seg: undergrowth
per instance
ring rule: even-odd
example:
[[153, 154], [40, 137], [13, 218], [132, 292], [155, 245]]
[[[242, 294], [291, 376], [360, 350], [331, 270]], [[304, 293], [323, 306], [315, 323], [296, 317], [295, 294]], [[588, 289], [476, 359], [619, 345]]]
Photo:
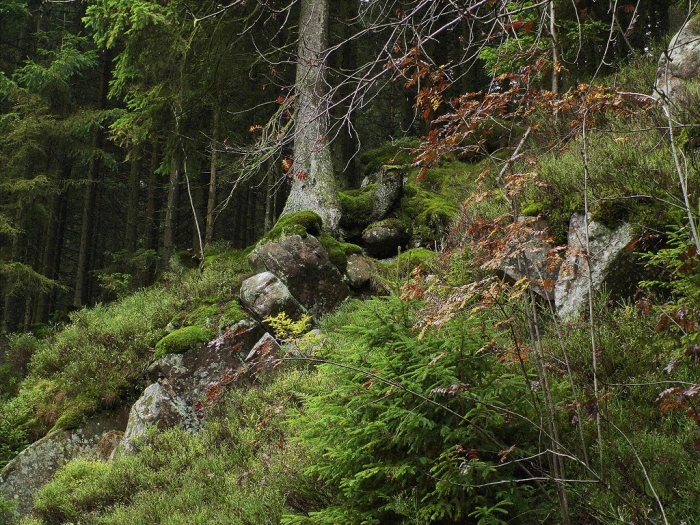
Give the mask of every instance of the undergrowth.
[[203, 304], [215, 306], [205, 330], [217, 330], [220, 324], [232, 322], [241, 315], [240, 310], [233, 311], [230, 303], [235, 301], [240, 283], [241, 264], [232, 264], [231, 260], [245, 259], [244, 255], [211, 262], [202, 272], [175, 267], [163, 276], [159, 284], [132, 294], [114, 303], [86, 308], [72, 314], [68, 323], [45, 338], [38, 339], [29, 334], [10, 339], [10, 355], [25, 355], [27, 377], [7, 380], [7, 391], [0, 392], [0, 467], [8, 461], [28, 443], [40, 438], [53, 428], [73, 428], [83, 422], [85, 417], [101, 410], [111, 409], [135, 399], [146, 366], [154, 357], [154, 347], [173, 324], [180, 324], [180, 312], [194, 311]]
[[36, 498], [37, 519], [24, 522], [39, 525], [66, 525], [70, 523], [85, 525], [124, 525], [152, 523], [167, 523], [171, 525], [215, 525], [278, 524], [284, 513], [305, 512], [324, 501], [325, 490], [301, 472], [314, 460], [303, 445], [289, 439], [297, 430], [288, 423], [288, 414], [297, 411], [303, 396], [324, 388], [325, 383], [319, 376], [296, 370], [289, 370], [273, 381], [245, 389], [230, 391], [208, 420], [203, 430], [196, 435], [179, 430], [170, 430], [152, 435], [132, 454], [118, 456], [110, 463], [84, 458], [73, 461], [61, 470]]

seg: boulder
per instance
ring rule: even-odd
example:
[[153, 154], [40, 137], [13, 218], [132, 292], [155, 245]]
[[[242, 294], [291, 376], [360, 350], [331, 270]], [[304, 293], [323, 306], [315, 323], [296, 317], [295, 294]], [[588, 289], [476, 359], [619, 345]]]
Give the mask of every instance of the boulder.
[[116, 450], [118, 453], [125, 452], [133, 452], [136, 447], [136, 443], [146, 435], [147, 428], [152, 426], [160, 430], [178, 427], [193, 431], [199, 430], [201, 425], [195, 409], [182, 398], [176, 394], [166, 380], [149, 385], [131, 409], [128, 424], [122, 440]]
[[[251, 266], [255, 272], [271, 272], [284, 283], [293, 297], [315, 317], [333, 311], [349, 294], [349, 290], [336, 266], [330, 262], [328, 254], [317, 238], [311, 235], [304, 237], [293, 235], [277, 242], [268, 243], [258, 247], [248, 256]], [[297, 317], [292, 312], [286, 311], [292, 317]], [[243, 299], [243, 288], [240, 295]]]
[[118, 453], [134, 451], [136, 442], [144, 436], [149, 426], [162, 430], [177, 427], [190, 431], [198, 431], [201, 427], [201, 419], [209, 408], [214, 405], [224, 387], [235, 382], [252, 378], [245, 361], [251, 350], [265, 333], [259, 324], [248, 320], [243, 320], [211, 341], [181, 354], [167, 354], [150, 365], [147, 371], [148, 377], [153, 383], [149, 385], [131, 409], [128, 423], [123, 439], [117, 448]]
[[288, 288], [276, 275], [268, 271], [263, 271], [243, 281], [241, 286], [240, 297], [242, 305], [252, 312], [260, 321], [270, 316], [274, 316], [282, 312], [295, 319], [301, 316], [305, 311], [304, 307], [293, 297]]
[[369, 225], [362, 233], [362, 239], [368, 253], [372, 256], [378, 258], [386, 258], [396, 256], [399, 248], [407, 243], [410, 238], [410, 236], [399, 220], [392, 219], [387, 219]]
[[369, 259], [359, 254], [353, 254], [348, 256], [346, 273], [350, 286], [355, 289], [361, 289], [366, 286], [370, 282], [372, 270]]
[[499, 273], [516, 282], [525, 277], [529, 280], [531, 289], [539, 296], [548, 301], [555, 301], [555, 285], [561, 263], [558, 257], [554, 258], [550, 256], [554, 246], [548, 241], [547, 228], [545, 221], [529, 217], [520, 217], [513, 227], [513, 240], [507, 244], [515, 246], [513, 255], [504, 259], [495, 258], [493, 268]]
[[696, 16], [686, 23], [676, 35], [671, 39], [667, 52], [660, 57], [658, 64], [654, 92], [654, 96], [665, 95], [673, 102], [681, 102], [688, 82], [700, 80], [700, 17]]
[[265, 333], [261, 339], [257, 342], [251, 350], [246, 358], [246, 373], [253, 378], [258, 378], [266, 373], [273, 371], [280, 363], [280, 359], [281, 349], [276, 339], [270, 333]]
[[176, 395], [184, 400], [188, 405], [193, 406], [208, 396], [212, 385], [217, 384], [234, 375], [243, 365], [244, 360], [249, 351], [265, 332], [260, 325], [249, 320], [244, 320], [225, 330], [220, 336], [206, 344], [181, 354], [169, 354], [151, 364], [147, 371], [150, 381], [167, 383]]
[[[617, 296], [623, 296], [626, 292], [633, 292], [634, 276], [639, 274], [633, 269], [629, 269], [631, 251], [628, 249], [633, 239], [632, 225], [626, 223], [612, 230], [601, 224], [593, 221], [588, 221], [588, 234], [590, 249], [586, 252], [586, 218], [580, 214], [575, 214], [571, 219], [568, 237], [568, 246], [565, 260], [561, 266], [555, 287], [555, 302], [558, 315], [563, 319], [573, 319], [584, 311], [588, 303], [589, 293], [589, 263], [590, 267], [591, 289], [598, 292], [604, 284], [615, 287]], [[627, 278], [617, 278], [626, 274]], [[622, 288], [633, 288], [626, 291]]]
[[369, 218], [370, 223], [385, 218], [401, 197], [403, 190], [403, 184], [406, 174], [402, 168], [394, 166], [383, 166], [376, 174], [376, 187], [372, 197], [372, 212]]
[[30, 445], [4, 467], [0, 472], [0, 497], [17, 504], [16, 509], [20, 516], [28, 516], [33, 510], [33, 497], [53, 476], [59, 468], [78, 456], [103, 457], [104, 441], [106, 436], [111, 436], [124, 429], [126, 422], [126, 413], [117, 412], [112, 414], [99, 416], [89, 421], [84, 427], [73, 430], [57, 430]]
[[360, 234], [363, 229], [372, 223], [385, 218], [402, 198], [404, 181], [406, 174], [402, 168], [394, 166], [384, 166], [364, 179], [361, 189], [352, 189], [339, 193], [343, 214], [341, 218], [341, 225], [345, 231], [346, 237], [354, 237]]

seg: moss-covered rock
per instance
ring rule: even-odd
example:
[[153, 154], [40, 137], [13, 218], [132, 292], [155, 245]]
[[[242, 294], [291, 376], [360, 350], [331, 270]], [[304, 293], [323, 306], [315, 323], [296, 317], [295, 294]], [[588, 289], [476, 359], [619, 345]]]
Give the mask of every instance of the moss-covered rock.
[[337, 240], [329, 234], [324, 232], [319, 235], [318, 239], [328, 254], [330, 262], [335, 265], [341, 273], [344, 273], [347, 265], [347, 257], [352, 254], [362, 253], [362, 249], [360, 246], [350, 243], [344, 243]]
[[376, 184], [369, 184], [363, 188], [348, 190], [339, 193], [339, 197], [341, 205], [342, 215], [340, 224], [344, 227], [353, 227], [359, 225], [366, 225], [373, 212], [373, 195], [376, 188]]
[[185, 325], [207, 326], [211, 326], [215, 319], [219, 313], [219, 309], [217, 305], [212, 304], [208, 305], [204, 305], [200, 306], [186, 316], [184, 320]]
[[406, 222], [395, 218], [392, 218], [379, 221], [368, 226], [362, 233], [362, 238], [367, 251], [371, 255], [378, 258], [385, 258], [395, 256], [398, 252], [399, 248], [405, 245], [410, 240], [409, 226]]
[[401, 253], [396, 258], [390, 262], [377, 262], [376, 265], [377, 272], [376, 277], [390, 288], [397, 286], [410, 277], [413, 269], [421, 265], [428, 270], [432, 268], [437, 264], [438, 258], [436, 252], [423, 248], [414, 248]]
[[409, 165], [413, 163], [414, 157], [413, 150], [420, 145], [420, 140], [416, 137], [406, 137], [386, 144], [378, 148], [367, 151], [360, 156], [360, 160], [364, 167], [365, 174], [369, 174], [383, 166], [388, 165], [400, 166], [401, 165]]
[[204, 329], [198, 326], [188, 326], [174, 331], [162, 338], [156, 345], [156, 349], [155, 358], [158, 359], [167, 354], [176, 353], [183, 353], [195, 347], [199, 344], [209, 341], [213, 337], [213, 333], [209, 330]]
[[219, 325], [222, 327], [228, 326], [232, 326], [246, 318], [247, 316], [242, 309], [238, 301], [232, 300], [224, 307], [223, 312], [219, 321]]
[[316, 236], [320, 235], [322, 230], [323, 222], [320, 216], [311, 211], [302, 211], [281, 217], [272, 229], [259, 241], [258, 246], [272, 242], [276, 242], [293, 235], [298, 235], [304, 239], [309, 234]]
[[407, 185], [401, 203], [399, 218], [405, 223], [410, 224], [411, 244], [415, 246], [430, 246], [443, 237], [451, 221], [457, 213], [457, 205], [438, 193], [426, 190], [417, 183], [413, 182]]

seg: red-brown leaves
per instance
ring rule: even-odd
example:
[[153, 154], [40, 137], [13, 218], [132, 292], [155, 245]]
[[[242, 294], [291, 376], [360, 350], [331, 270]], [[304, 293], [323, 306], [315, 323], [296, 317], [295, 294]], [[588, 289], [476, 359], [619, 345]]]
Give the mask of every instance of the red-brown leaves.
[[700, 384], [694, 384], [690, 386], [668, 388], [659, 395], [660, 407], [662, 411], [675, 411], [686, 410], [686, 415], [690, 418], [694, 420], [696, 424], [700, 425], [700, 414], [697, 409], [697, 396], [700, 391]]

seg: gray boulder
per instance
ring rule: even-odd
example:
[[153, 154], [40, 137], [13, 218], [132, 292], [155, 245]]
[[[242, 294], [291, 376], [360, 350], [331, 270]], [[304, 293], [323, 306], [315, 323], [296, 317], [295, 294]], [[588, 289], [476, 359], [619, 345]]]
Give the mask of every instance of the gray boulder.
[[348, 258], [347, 262], [346, 273], [350, 286], [355, 289], [361, 289], [368, 285], [371, 278], [372, 270], [369, 259], [359, 254], [351, 254]]
[[[270, 272], [279, 278], [286, 286], [293, 297], [315, 317], [333, 311], [349, 294], [349, 290], [336, 266], [329, 261], [328, 254], [317, 238], [309, 234], [304, 238], [298, 235], [292, 235], [278, 242], [267, 243], [256, 248], [247, 258], [255, 272]], [[287, 315], [294, 317], [288, 310]]]
[[387, 219], [369, 225], [362, 233], [362, 239], [368, 253], [375, 258], [386, 258], [396, 256], [398, 251], [399, 247], [406, 245], [410, 238], [410, 235], [399, 221], [394, 219]]
[[557, 258], [549, 256], [554, 247], [548, 240], [546, 223], [542, 220], [538, 220], [530, 217], [520, 217], [514, 225], [513, 241], [507, 244], [513, 247], [506, 258], [497, 257], [493, 259], [493, 269], [510, 279], [517, 282], [523, 278], [527, 278], [533, 291], [539, 296], [548, 301], [555, 301], [555, 285], [561, 262]]
[[249, 320], [244, 320], [227, 329], [216, 339], [181, 354], [168, 354], [151, 364], [147, 372], [151, 383], [132, 407], [124, 437], [117, 449], [117, 453], [132, 452], [137, 442], [145, 435], [149, 426], [162, 430], [176, 427], [195, 432], [201, 428], [201, 419], [218, 398], [224, 387], [237, 382], [249, 381], [252, 377], [244, 361], [264, 333], [260, 325]]
[[285, 312], [289, 316], [296, 319], [302, 315], [305, 311], [304, 307], [293, 297], [288, 288], [276, 275], [268, 271], [264, 271], [245, 280], [242, 284], [240, 292], [241, 303], [260, 320]]
[[264, 333], [260, 325], [247, 319], [226, 330], [220, 336], [206, 344], [181, 354], [169, 354], [151, 364], [148, 370], [148, 377], [153, 382], [161, 382], [168, 385], [173, 392], [191, 406], [208, 397], [211, 386], [234, 376], [241, 367], [247, 354]]
[[369, 218], [370, 223], [385, 218], [401, 197], [403, 192], [403, 182], [406, 175], [402, 168], [393, 166], [383, 166], [376, 174], [376, 187], [372, 197], [372, 212]]
[[199, 430], [201, 425], [194, 407], [189, 404], [181, 397], [177, 395], [167, 382], [163, 381], [149, 385], [131, 409], [128, 424], [122, 440], [116, 450], [117, 453], [132, 452], [136, 449], [136, 443], [146, 435], [148, 427], [154, 427], [160, 430], [178, 427], [193, 431]]
[[657, 70], [654, 96], [665, 95], [673, 102], [681, 102], [687, 86], [690, 81], [697, 81], [700, 77], [700, 17], [696, 16], [686, 23], [676, 35], [671, 39], [667, 52], [660, 57]]
[[124, 429], [126, 422], [125, 414], [119, 413], [94, 418], [82, 428], [74, 430], [57, 430], [30, 445], [4, 467], [0, 472], [0, 497], [17, 504], [16, 509], [20, 516], [28, 516], [33, 510], [33, 499], [35, 494], [51, 479], [58, 469], [73, 459], [82, 456], [101, 458], [104, 454], [104, 449], [110, 445], [104, 442], [114, 433]]
[[561, 266], [555, 287], [555, 302], [558, 315], [563, 319], [573, 319], [584, 311], [588, 303], [589, 293], [589, 272], [593, 291], [599, 291], [604, 284], [616, 287], [618, 295], [624, 295], [623, 287], [630, 287], [634, 283], [635, 270], [629, 266], [631, 252], [627, 249], [633, 239], [633, 233], [631, 224], [624, 224], [613, 230], [593, 221], [587, 221], [590, 250], [586, 250], [586, 221], [584, 215], [576, 214], [571, 219], [568, 237], [567, 257]]

